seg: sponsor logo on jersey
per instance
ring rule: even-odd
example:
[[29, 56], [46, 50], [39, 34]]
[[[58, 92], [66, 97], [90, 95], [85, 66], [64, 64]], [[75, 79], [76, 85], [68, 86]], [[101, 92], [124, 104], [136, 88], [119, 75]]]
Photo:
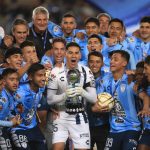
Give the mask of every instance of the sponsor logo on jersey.
[[80, 138], [82, 138], [89, 137], [89, 133], [82, 133], [84, 134], [80, 134]]

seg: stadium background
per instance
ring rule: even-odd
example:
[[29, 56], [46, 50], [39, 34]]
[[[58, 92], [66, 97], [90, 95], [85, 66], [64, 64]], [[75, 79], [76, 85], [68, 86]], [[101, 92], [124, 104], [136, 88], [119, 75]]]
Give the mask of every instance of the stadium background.
[[142, 16], [150, 15], [150, 0], [0, 0], [0, 26], [1, 26], [5, 29], [6, 33], [10, 33], [11, 26], [14, 19], [15, 18], [20, 17], [26, 19], [30, 23], [31, 19], [32, 10], [36, 7], [40, 5], [44, 6], [49, 10], [50, 14], [50, 19], [56, 23], [59, 24], [63, 14], [67, 12], [71, 11], [77, 16], [78, 28], [83, 28], [83, 21], [86, 17], [91, 16], [95, 16], [99, 13], [101, 12], [105, 12], [109, 13], [112, 17], [117, 17], [123, 20], [127, 28], [127, 33], [131, 33], [133, 31], [138, 28], [138, 23]]

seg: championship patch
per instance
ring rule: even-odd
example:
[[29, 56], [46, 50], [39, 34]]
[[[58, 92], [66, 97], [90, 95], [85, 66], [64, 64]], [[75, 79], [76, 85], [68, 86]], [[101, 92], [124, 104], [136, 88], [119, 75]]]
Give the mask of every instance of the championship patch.
[[53, 31], [54, 32], [58, 32], [59, 31], [59, 27], [58, 26], [54, 26]]

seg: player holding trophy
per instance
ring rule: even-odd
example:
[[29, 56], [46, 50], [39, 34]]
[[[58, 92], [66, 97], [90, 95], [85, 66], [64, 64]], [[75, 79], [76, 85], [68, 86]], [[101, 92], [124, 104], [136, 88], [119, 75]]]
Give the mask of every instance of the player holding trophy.
[[81, 150], [85, 150], [90, 148], [90, 137], [89, 126], [86, 112], [85, 111], [84, 100], [86, 100], [92, 103], [95, 103], [97, 98], [96, 93], [94, 82], [94, 78], [92, 73], [89, 68], [79, 65], [78, 62], [80, 60], [81, 56], [80, 49], [79, 45], [73, 42], [72, 42], [67, 45], [66, 49], [66, 65], [65, 65], [60, 68], [56, 67], [52, 69], [51, 76], [50, 80], [48, 84], [47, 98], [50, 105], [55, 104], [57, 109], [59, 112], [59, 117], [55, 120], [53, 122], [53, 137], [52, 141], [53, 145], [53, 150], [63, 150], [67, 139], [69, 134], [70, 134], [75, 149]]

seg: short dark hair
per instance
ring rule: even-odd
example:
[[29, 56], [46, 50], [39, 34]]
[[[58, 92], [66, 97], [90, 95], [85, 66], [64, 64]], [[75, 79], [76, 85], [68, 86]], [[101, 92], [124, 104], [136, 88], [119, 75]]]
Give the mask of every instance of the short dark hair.
[[148, 55], [145, 59], [144, 63], [150, 65], [150, 55]]
[[141, 68], [145, 69], [144, 68], [144, 61], [141, 61], [136, 64], [136, 69]]
[[109, 25], [113, 22], [119, 22], [121, 24], [122, 28], [125, 28], [124, 24], [122, 20], [118, 18], [115, 18], [110, 20]]
[[33, 42], [28, 40], [25, 40], [22, 44], [21, 42], [20, 48], [22, 49], [27, 46], [35, 46]]
[[22, 54], [21, 49], [16, 47], [14, 47], [7, 49], [7, 50], [5, 54], [5, 60], [11, 56], [15, 54]]
[[43, 68], [45, 67], [41, 64], [39, 63], [35, 63], [31, 65], [27, 72], [28, 76], [29, 75], [35, 76], [34, 75], [37, 71], [45, 69]]
[[129, 62], [130, 56], [130, 55], [127, 51], [123, 50], [115, 50], [109, 53], [110, 58], [113, 54], [117, 53], [121, 54], [122, 57], [126, 59], [127, 63]]
[[65, 46], [66, 48], [66, 42], [64, 38], [60, 37], [55, 37], [57, 38], [53, 38], [52, 45], [54, 45], [54, 43], [59, 42], [63, 43]]
[[95, 56], [101, 58], [103, 62], [103, 54], [102, 56], [101, 52], [95, 51], [93, 51], [89, 53], [88, 56], [88, 61], [89, 61], [91, 56]]
[[89, 37], [88, 38], [89, 41], [91, 38], [97, 38], [102, 45], [102, 39], [99, 35], [95, 34], [93, 34]]
[[4, 78], [9, 75], [16, 73], [18, 74], [16, 69], [11, 68], [7, 68], [3, 70], [5, 71], [2, 72], [3, 79]]
[[150, 16], [144, 16], [140, 21], [140, 23], [150, 23]]
[[80, 46], [75, 42], [71, 42], [67, 44], [66, 49], [68, 50], [69, 47], [78, 47], [79, 49], [80, 50], [81, 50]]
[[75, 19], [76, 20], [77, 20], [73, 13], [72, 12], [68, 12], [64, 14], [62, 18], [62, 19], [65, 18], [71, 17]]
[[28, 28], [26, 29], [29, 29], [27, 21], [23, 19], [17, 18], [19, 19], [15, 19], [12, 25], [12, 31], [16, 30], [15, 29], [15, 26], [18, 25], [24, 25]]
[[93, 22], [99, 27], [100, 24], [98, 19], [94, 17], [90, 17], [86, 19], [84, 23], [85, 27], [89, 22]]

